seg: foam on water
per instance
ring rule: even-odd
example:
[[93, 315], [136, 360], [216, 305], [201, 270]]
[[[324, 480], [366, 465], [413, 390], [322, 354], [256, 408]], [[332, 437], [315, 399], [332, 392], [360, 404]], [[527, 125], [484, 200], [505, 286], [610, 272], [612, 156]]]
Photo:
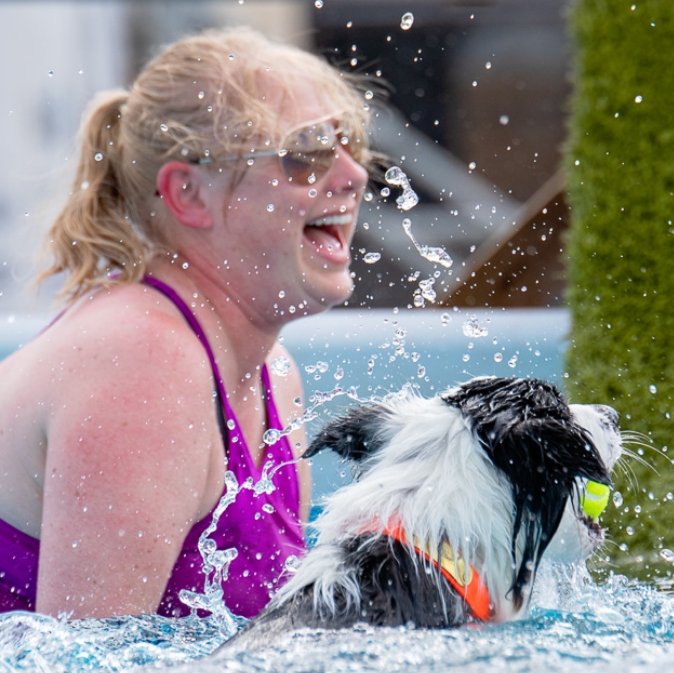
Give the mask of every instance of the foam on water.
[[285, 635], [272, 643], [261, 643], [257, 651], [241, 651], [234, 645], [215, 651], [227, 639], [215, 619], [170, 619], [154, 616], [68, 622], [26, 613], [10, 613], [0, 618], [0, 671], [41, 671], [78, 673], [92, 671], [155, 670], [167, 667], [174, 673], [213, 673], [230, 671], [296, 673], [395, 671], [456, 671], [475, 673], [504, 671], [519, 673], [595, 672], [653, 672], [667, 670], [674, 655], [674, 597], [646, 586], [628, 583], [624, 577], [614, 576], [598, 586], [583, 568], [543, 566], [539, 575], [532, 612], [528, 619], [503, 625], [487, 625], [443, 631], [417, 630], [413, 628], [377, 629], [365, 625], [342, 631], [302, 630]]

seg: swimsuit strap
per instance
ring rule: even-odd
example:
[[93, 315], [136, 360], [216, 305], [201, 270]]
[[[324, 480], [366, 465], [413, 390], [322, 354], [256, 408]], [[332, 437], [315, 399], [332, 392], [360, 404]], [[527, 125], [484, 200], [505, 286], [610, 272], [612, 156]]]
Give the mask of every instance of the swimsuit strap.
[[151, 286], [169, 299], [181, 313], [201, 343], [205, 350], [209, 360], [216, 383], [218, 421], [225, 446], [227, 446], [227, 433], [225, 425], [224, 411], [226, 398], [226, 393], [223, 380], [220, 374], [214, 354], [202, 327], [185, 302], [171, 286], [151, 276], [145, 275], [142, 281], [147, 285]]

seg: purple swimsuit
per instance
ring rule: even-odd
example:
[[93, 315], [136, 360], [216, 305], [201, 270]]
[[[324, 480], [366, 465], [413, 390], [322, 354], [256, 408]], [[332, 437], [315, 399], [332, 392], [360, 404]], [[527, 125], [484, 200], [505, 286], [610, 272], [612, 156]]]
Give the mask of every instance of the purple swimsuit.
[[[293, 454], [288, 439], [284, 436], [268, 448], [261, 464], [272, 462], [274, 466], [283, 465], [277, 471], [271, 470], [275, 491], [255, 496], [252, 490], [243, 488], [221, 517], [216, 530], [210, 536], [220, 549], [237, 548], [238, 554], [229, 567], [228, 578], [223, 584], [225, 604], [233, 613], [249, 618], [257, 615], [287, 578], [283, 570], [289, 556], [302, 556], [306, 550], [299, 515], [300, 502], [299, 483]], [[0, 519], [0, 612], [35, 609], [39, 540], [16, 529]], [[234, 473], [239, 485], [251, 476], [254, 483], [258, 483], [263, 470], [255, 465], [245, 443], [236, 418], [228, 402], [223, 382], [204, 332], [187, 306], [173, 289], [152, 277], [146, 277], [145, 282], [164, 294], [181, 312], [203, 345], [210, 360], [222, 410], [220, 417], [227, 458], [227, 469]], [[186, 589], [202, 593], [204, 589], [201, 556], [197, 547], [200, 535], [212, 523], [212, 511], [193, 526], [186, 537], [180, 554], [174, 566], [157, 614], [174, 617], [185, 616], [191, 612], [179, 599], [179, 590]], [[283, 429], [272, 396], [267, 367], [262, 368], [262, 378], [266, 393], [266, 408], [269, 428]]]

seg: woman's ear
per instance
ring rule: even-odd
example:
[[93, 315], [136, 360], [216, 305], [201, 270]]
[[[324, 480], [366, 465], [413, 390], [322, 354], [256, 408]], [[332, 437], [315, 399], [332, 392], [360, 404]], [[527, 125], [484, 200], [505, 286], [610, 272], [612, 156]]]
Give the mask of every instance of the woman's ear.
[[170, 161], [162, 166], [159, 170], [156, 182], [157, 190], [166, 207], [181, 224], [189, 227], [206, 229], [211, 227], [214, 222], [203, 190], [207, 183], [203, 172], [199, 170], [197, 166], [177, 161]]

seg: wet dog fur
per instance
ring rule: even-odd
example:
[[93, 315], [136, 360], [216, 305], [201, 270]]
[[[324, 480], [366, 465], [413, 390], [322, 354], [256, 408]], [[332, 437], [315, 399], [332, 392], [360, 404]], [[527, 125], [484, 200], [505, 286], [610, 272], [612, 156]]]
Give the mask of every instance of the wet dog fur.
[[[479, 620], [464, 599], [429, 560], [415, 552], [411, 540], [442, 555], [444, 540], [458, 557], [474, 568], [489, 592], [490, 621], [505, 622], [525, 614], [542, 554], [564, 562], [580, 562], [597, 550], [603, 541], [603, 530], [582, 512], [580, 501], [586, 479], [610, 485], [610, 471], [621, 453], [617, 414], [610, 406], [568, 405], [555, 387], [537, 379], [484, 377], [475, 379], [428, 400], [409, 390], [358, 406], [325, 427], [309, 447], [306, 458], [328, 448], [355, 463], [358, 478], [329, 497], [316, 524], [318, 538], [297, 572], [275, 596], [266, 610], [232, 640], [246, 647], [298, 628], [344, 628], [360, 622], [381, 626], [414, 625], [419, 628], [447, 628]], [[401, 542], [383, 531], [394, 520], [406, 534]]]

